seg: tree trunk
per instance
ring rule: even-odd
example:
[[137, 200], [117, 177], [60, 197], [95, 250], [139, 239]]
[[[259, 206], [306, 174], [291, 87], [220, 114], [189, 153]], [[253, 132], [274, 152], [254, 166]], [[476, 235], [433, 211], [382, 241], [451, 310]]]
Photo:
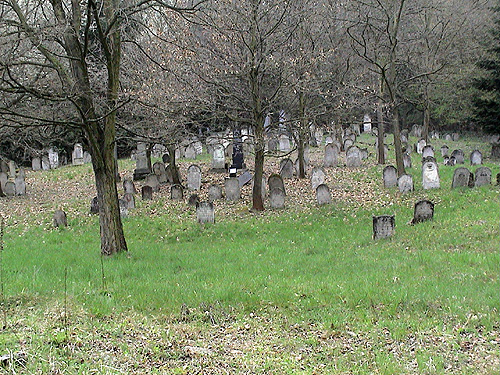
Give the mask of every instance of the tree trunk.
[[255, 128], [255, 169], [254, 182], [252, 194], [252, 210], [260, 211], [264, 211], [264, 205], [262, 195], [262, 188], [263, 170], [265, 157], [264, 140], [264, 132], [263, 125], [258, 124]]
[[429, 102], [430, 101], [426, 100], [424, 111], [423, 125], [422, 138], [425, 139], [426, 143], [428, 142], [429, 129], [430, 121], [430, 113]]
[[396, 167], [398, 172], [398, 176], [405, 174], [401, 141], [400, 131], [399, 116], [399, 112], [397, 106], [393, 110], [393, 125], [394, 143], [395, 147]]
[[384, 140], [385, 130], [382, 105], [380, 102], [377, 107], [377, 111], [378, 131], [378, 150], [377, 148], [378, 156], [378, 164], [382, 165], [385, 164], [385, 159]]
[[169, 154], [169, 166], [171, 170], [172, 174], [172, 180], [173, 184], [181, 184], [180, 175], [176, 164], [175, 147], [176, 149], [175, 144], [168, 144], [167, 146], [167, 150]]
[[305, 179], [305, 161], [304, 159], [305, 145], [307, 141], [307, 136], [309, 132], [308, 122], [305, 115], [305, 96], [303, 92], [301, 92], [299, 98], [299, 109], [300, 123], [298, 127], [297, 147], [299, 164], [298, 179]]

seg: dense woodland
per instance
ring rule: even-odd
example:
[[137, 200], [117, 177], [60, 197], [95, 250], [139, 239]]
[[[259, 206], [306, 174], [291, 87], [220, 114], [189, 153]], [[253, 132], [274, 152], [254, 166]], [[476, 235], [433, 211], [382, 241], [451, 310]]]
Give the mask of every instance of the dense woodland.
[[380, 140], [386, 131], [394, 134], [398, 173], [404, 173], [399, 132], [415, 123], [423, 125], [423, 137], [427, 138], [431, 130], [475, 131], [483, 129], [497, 133], [498, 126], [485, 126], [476, 108], [498, 93], [484, 90], [498, 56], [498, 34], [495, 30], [496, 2], [488, 0], [304, 0], [291, 2], [254, 0], [223, 1], [99, 0], [78, 1], [54, 0], [37, 2], [12, 0], [0, 0], [0, 141], [3, 156], [23, 162], [48, 146], [69, 150], [77, 142], [82, 142], [91, 154], [100, 206], [102, 252], [109, 255], [127, 249], [119, 214], [115, 179], [117, 166], [114, 153], [127, 153], [138, 140], [160, 143], [173, 150], [178, 143], [191, 135], [206, 136], [211, 132], [235, 128], [252, 129], [255, 150], [255, 177], [253, 209], [263, 210], [260, 185], [265, 154], [266, 117], [272, 126], [277, 126], [280, 112], [287, 113], [283, 123], [294, 138], [300, 155], [308, 141], [311, 127], [333, 131], [362, 120], [364, 113], [378, 120]]

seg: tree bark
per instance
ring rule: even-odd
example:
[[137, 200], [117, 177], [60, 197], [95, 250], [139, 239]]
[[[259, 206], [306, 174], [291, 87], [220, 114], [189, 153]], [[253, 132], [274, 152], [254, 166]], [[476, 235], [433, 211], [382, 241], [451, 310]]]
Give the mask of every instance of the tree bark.
[[378, 156], [378, 164], [383, 165], [385, 164], [385, 153], [384, 146], [385, 130], [382, 103], [379, 103], [377, 107], [378, 132], [378, 150], [377, 148]]
[[405, 174], [401, 141], [400, 131], [399, 116], [399, 112], [396, 106], [393, 110], [393, 127], [394, 141], [395, 149], [396, 165], [398, 176]]
[[173, 184], [181, 184], [180, 176], [176, 162], [175, 149], [175, 144], [169, 144], [168, 143], [167, 148], [169, 155], [169, 166], [171, 170], [172, 174], [172, 180]]

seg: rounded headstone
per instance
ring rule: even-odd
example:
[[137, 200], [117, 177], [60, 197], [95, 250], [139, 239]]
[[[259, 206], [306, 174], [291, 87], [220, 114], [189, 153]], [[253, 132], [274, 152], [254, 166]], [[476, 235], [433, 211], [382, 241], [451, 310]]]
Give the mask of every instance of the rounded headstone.
[[476, 169], [475, 174], [475, 182], [473, 186], [478, 187], [486, 185], [491, 185], [492, 172], [491, 171], [488, 167], [480, 167]]
[[288, 158], [281, 160], [280, 165], [280, 174], [283, 179], [289, 179], [293, 178], [294, 167], [293, 164], [292, 160]]
[[213, 202], [222, 198], [222, 188], [218, 185], [217, 185], [214, 184], [210, 186], [208, 190], [208, 200], [209, 202]]
[[391, 166], [386, 166], [383, 170], [383, 177], [384, 187], [387, 188], [391, 188], [397, 186], [397, 182], [398, 178], [397, 174], [397, 170], [394, 166], [390, 165]]
[[411, 222], [413, 224], [414, 224], [433, 219], [434, 209], [434, 204], [431, 202], [427, 200], [422, 200], [418, 202], [417, 202], [414, 207], [414, 216]]
[[171, 199], [174, 200], [182, 200], [184, 199], [183, 194], [183, 188], [181, 185], [177, 184], [171, 186]]
[[316, 189], [316, 199], [319, 206], [329, 204], [331, 203], [331, 196], [330, 191], [327, 185], [325, 184], [320, 184]]
[[397, 179], [398, 189], [403, 194], [411, 192], [414, 190], [414, 185], [412, 176], [407, 174], [405, 174], [401, 176]]
[[62, 210], [56, 210], [53, 215], [53, 223], [54, 227], [58, 228], [59, 227], [67, 227], [67, 217], [66, 213]]

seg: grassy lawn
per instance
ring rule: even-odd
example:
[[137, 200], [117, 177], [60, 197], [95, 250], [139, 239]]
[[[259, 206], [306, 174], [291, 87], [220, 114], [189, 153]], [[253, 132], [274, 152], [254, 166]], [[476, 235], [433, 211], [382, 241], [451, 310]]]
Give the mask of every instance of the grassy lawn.
[[[227, 208], [218, 204], [216, 224], [203, 227], [195, 223], [193, 210], [184, 203], [172, 206], [165, 193], [151, 202], [139, 201], [137, 209], [124, 222], [130, 253], [108, 258], [100, 258], [98, 218], [86, 214], [89, 197], [69, 194], [59, 204], [70, 214], [68, 229], [51, 229], [50, 215], [24, 203], [24, 214], [8, 214], [2, 257], [3, 320], [7, 324], [0, 338], [0, 354], [22, 351], [27, 354], [27, 364], [3, 369], [8, 373], [31, 374], [131, 374], [257, 373], [264, 374], [491, 374], [499, 372], [499, 186], [451, 190], [453, 167], [440, 166], [441, 190], [422, 191], [419, 156], [413, 154], [415, 192], [402, 196], [395, 190], [382, 189], [381, 168], [371, 161], [342, 180], [331, 174], [332, 185], [338, 185], [339, 194], [351, 191], [353, 199], [338, 200], [326, 207], [288, 205], [287, 210], [254, 214], [247, 211], [248, 202]], [[93, 180], [88, 165], [46, 172], [47, 184], [58, 185], [72, 181], [88, 187]], [[372, 215], [396, 214], [396, 235], [389, 239], [372, 241]], [[406, 224], [412, 219], [414, 202], [424, 198], [436, 203], [434, 220], [413, 226]], [[471, 138], [460, 145], [467, 155], [480, 144]], [[487, 162], [495, 176], [499, 166]], [[370, 200], [364, 200], [363, 189], [370, 190]], [[123, 162], [120, 167], [133, 169], [131, 162]], [[47, 198], [44, 208], [54, 207]], [[2, 210], [9, 213], [8, 201]]]

